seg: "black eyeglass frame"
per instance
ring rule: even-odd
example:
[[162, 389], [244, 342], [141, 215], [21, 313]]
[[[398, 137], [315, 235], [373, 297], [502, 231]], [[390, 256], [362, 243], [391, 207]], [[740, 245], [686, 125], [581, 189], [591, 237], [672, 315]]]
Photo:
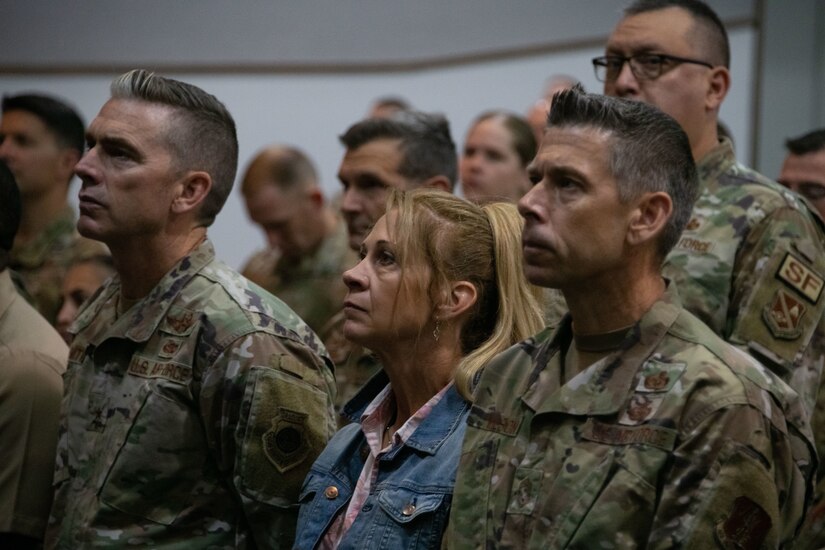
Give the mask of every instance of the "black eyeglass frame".
[[[635, 78], [645, 80], [657, 80], [664, 72], [664, 64], [666, 61], [675, 62], [679, 64], [687, 63], [700, 65], [708, 68], [713, 69], [714, 65], [704, 61], [665, 54], [647, 53], [642, 53], [627, 57], [616, 55], [611, 55], [596, 57], [591, 60], [594, 68], [594, 72], [598, 81], [603, 82], [615, 80], [619, 75], [625, 63], [628, 63]], [[658, 74], [652, 77], [645, 74], [637, 74], [637, 71], [634, 67], [634, 59], [643, 57], [658, 59]], [[608, 60], [622, 60], [615, 77], [611, 79], [608, 78]], [[600, 71], [604, 71], [604, 75], [600, 78]]]

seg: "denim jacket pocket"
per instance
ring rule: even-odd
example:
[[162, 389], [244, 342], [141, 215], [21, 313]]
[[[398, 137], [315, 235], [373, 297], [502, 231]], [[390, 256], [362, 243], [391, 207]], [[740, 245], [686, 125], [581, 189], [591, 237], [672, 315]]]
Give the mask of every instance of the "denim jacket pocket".
[[383, 489], [377, 499], [382, 511], [391, 521], [387, 523], [387, 531], [381, 539], [381, 544], [389, 548], [431, 548], [439, 546], [449, 513], [451, 494], [439, 492], [427, 492], [401, 487]]

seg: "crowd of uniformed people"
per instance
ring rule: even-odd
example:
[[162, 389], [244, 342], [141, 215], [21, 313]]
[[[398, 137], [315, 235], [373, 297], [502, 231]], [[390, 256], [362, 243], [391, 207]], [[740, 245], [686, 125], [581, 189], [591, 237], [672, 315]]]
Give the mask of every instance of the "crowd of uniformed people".
[[[636, 0], [625, 9], [593, 67], [604, 93], [587, 93], [573, 78], [557, 77], [526, 115], [488, 110], [474, 119], [459, 154], [444, 116], [416, 111], [400, 97], [380, 98], [367, 116], [341, 133], [340, 197], [326, 199], [311, 159], [296, 147], [275, 144], [259, 151], [242, 173], [240, 188], [250, 218], [266, 234], [267, 243], [238, 273], [217, 258], [207, 232], [232, 190], [238, 166], [238, 137], [232, 116], [218, 98], [193, 85], [137, 69], [115, 78], [108, 99], [87, 128], [69, 104], [48, 94], [30, 93], [3, 97], [0, 139], [0, 548], [164, 547], [169, 548], [823, 548], [825, 531], [825, 388], [820, 384], [825, 353], [825, 129], [788, 140], [788, 155], [777, 182], [739, 163], [717, 115], [731, 85], [728, 34], [715, 12], [700, 0]], [[80, 178], [77, 214], [66, 201], [71, 177]]]

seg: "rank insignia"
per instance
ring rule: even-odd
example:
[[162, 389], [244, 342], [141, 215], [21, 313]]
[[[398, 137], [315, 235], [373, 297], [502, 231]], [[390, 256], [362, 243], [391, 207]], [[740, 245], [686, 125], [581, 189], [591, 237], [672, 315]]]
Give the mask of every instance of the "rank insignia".
[[693, 217], [688, 223], [685, 228], [686, 231], [695, 231], [701, 227], [702, 223], [701, 218]]
[[309, 446], [305, 436], [306, 428], [307, 414], [279, 407], [279, 413], [272, 421], [270, 429], [262, 435], [263, 451], [267, 458], [276, 468], [280, 473], [284, 473], [303, 462], [309, 451]]
[[774, 298], [763, 310], [763, 319], [772, 334], [777, 338], [792, 340], [798, 338], [801, 334], [800, 322], [806, 311], [806, 307], [802, 301], [796, 298], [789, 292], [783, 289], [779, 289], [774, 296]]

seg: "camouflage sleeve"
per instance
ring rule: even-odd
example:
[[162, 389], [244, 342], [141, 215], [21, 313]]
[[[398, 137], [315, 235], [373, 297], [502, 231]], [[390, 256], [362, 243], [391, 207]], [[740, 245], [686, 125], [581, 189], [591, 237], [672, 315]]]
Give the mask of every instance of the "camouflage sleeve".
[[205, 374], [200, 399], [201, 408], [210, 448], [216, 454], [219, 467], [236, 491], [257, 547], [265, 548], [289, 548], [293, 542], [298, 509], [297, 500], [303, 479], [335, 429], [332, 405], [333, 380], [331, 371], [325, 361], [304, 345], [263, 332], [257, 332], [243, 336], [221, 354]]
[[780, 208], [771, 213], [750, 234], [737, 253], [734, 282], [726, 330], [727, 340], [757, 358], [799, 393], [806, 411], [810, 414], [813, 409], [825, 354], [825, 299], [821, 297], [825, 279], [825, 253], [822, 236], [802, 212], [791, 208]]
[[811, 449], [804, 439], [782, 421], [781, 411], [773, 407], [774, 418], [770, 419], [754, 406], [738, 405], [718, 410], [695, 426], [675, 450], [671, 468], [667, 476], [651, 532], [648, 548], [778, 548], [792, 540], [801, 522], [809, 495], [811, 470], [815, 462]]

